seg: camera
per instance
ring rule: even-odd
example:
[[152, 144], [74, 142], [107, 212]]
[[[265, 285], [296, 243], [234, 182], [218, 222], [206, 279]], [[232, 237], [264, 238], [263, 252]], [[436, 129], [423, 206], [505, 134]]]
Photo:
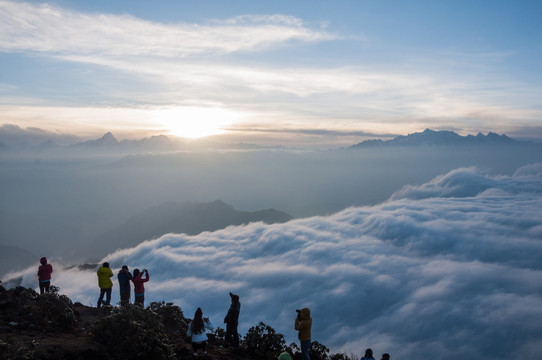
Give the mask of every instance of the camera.
[[301, 311], [302, 310], [296, 309], [296, 312], [299, 314]]

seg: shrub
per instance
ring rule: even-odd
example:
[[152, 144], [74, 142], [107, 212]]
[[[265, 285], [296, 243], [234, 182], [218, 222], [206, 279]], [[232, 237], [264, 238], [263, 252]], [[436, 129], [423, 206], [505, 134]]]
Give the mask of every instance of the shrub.
[[73, 309], [73, 304], [67, 296], [58, 294], [58, 288], [56, 288], [55, 292], [45, 293], [36, 298], [42, 316], [56, 328], [67, 330], [75, 327], [77, 323]]
[[166, 330], [166, 331], [170, 337], [185, 337], [188, 327], [186, 318], [184, 316], [182, 309], [172, 303], [166, 303], [163, 301], [159, 302], [152, 302], [147, 308], [159, 315]]
[[311, 360], [328, 360], [329, 358], [329, 348], [322, 344], [317, 341], [313, 341], [311, 344], [310, 350], [309, 352]]
[[349, 356], [344, 353], [338, 353], [330, 356], [330, 360], [358, 360], [357, 356], [353, 354], [352, 354]]
[[167, 359], [174, 359], [174, 354], [173, 347], [166, 333], [161, 317], [156, 313], [149, 309], [144, 309], [139, 306], [129, 306], [113, 309], [111, 314], [96, 322], [92, 330], [92, 334], [97, 341], [105, 346], [109, 353], [118, 359], [154, 359], [158, 360]]
[[248, 353], [252, 358], [262, 360], [275, 360], [284, 348], [285, 346], [285, 340], [282, 334], [278, 333], [270, 326], [260, 322], [257, 326], [251, 327], [248, 331], [244, 339], [244, 342], [247, 348]]

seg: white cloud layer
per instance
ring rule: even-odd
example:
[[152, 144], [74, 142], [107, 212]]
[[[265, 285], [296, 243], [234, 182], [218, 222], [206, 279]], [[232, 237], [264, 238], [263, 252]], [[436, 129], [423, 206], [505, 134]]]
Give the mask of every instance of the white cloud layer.
[[[147, 286], [147, 302], [160, 300], [173, 301], [190, 317], [198, 306], [219, 326], [227, 310], [230, 290], [241, 295], [240, 332], [244, 332], [259, 321], [264, 321], [286, 335], [288, 343], [296, 340], [293, 324], [296, 308], [311, 307], [313, 319], [313, 338], [337, 351], [360, 353], [365, 347], [372, 347], [376, 353], [389, 352], [393, 358], [474, 359], [535, 358], [542, 349], [542, 163], [519, 168], [512, 176], [488, 176], [473, 168], [457, 169], [420, 186], [406, 186], [388, 201], [377, 206], [350, 208], [331, 216], [295, 220], [284, 224], [268, 225], [257, 223], [194, 236], [171, 234], [144, 243], [135, 248], [121, 250], [106, 257], [116, 273], [122, 265], [149, 269], [151, 279]], [[57, 270], [53, 275], [53, 283], [74, 300], [94, 305], [98, 295], [96, 273], [61, 269], [53, 254], [49, 254]], [[26, 286], [36, 286], [35, 268], [20, 273]], [[118, 301], [118, 288], [115, 284], [113, 301]]]

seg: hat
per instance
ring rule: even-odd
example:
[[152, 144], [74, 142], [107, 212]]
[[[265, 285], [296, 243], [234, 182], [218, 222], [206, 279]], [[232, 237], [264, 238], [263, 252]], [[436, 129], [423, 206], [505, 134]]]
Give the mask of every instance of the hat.
[[233, 294], [231, 291], [229, 294], [232, 300], [235, 301], [239, 301], [239, 295]]
[[123, 265], [122, 267], [123, 268], [121, 269], [128, 270], [128, 266], [127, 265]]
[[278, 360], [292, 360], [292, 357], [286, 352], [284, 352], [279, 355]]
[[103, 265], [103, 267], [109, 267], [109, 263], [108, 262], [104, 262]]

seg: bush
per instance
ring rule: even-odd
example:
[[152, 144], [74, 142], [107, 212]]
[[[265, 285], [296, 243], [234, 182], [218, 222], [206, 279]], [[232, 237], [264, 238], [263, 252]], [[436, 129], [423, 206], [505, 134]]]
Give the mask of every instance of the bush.
[[76, 327], [77, 323], [73, 309], [73, 302], [65, 295], [59, 295], [59, 287], [51, 286], [50, 288], [50, 292], [36, 297], [38, 305], [42, 312], [43, 316], [57, 328], [68, 330]]
[[244, 339], [248, 354], [254, 359], [263, 360], [275, 360], [285, 347], [285, 340], [283, 335], [278, 333], [270, 326], [261, 322], [257, 325], [249, 329]]
[[149, 309], [144, 309], [139, 306], [127, 306], [129, 307], [114, 308], [109, 315], [96, 322], [92, 330], [92, 334], [97, 341], [105, 346], [109, 353], [118, 359], [154, 359], [158, 360], [167, 359], [174, 359], [174, 354], [173, 347], [166, 333], [161, 317], [156, 313]]
[[344, 353], [338, 353], [331, 356], [330, 355], [330, 360], [358, 360], [358, 358], [353, 354], [352, 354], [349, 356]]
[[329, 358], [329, 348], [322, 344], [317, 341], [312, 341], [309, 353], [311, 360], [328, 360]]
[[182, 337], [186, 336], [188, 325], [181, 308], [177, 306], [172, 303], [166, 303], [164, 301], [160, 302], [152, 302], [147, 308], [159, 315], [166, 330], [166, 331], [170, 337]]

